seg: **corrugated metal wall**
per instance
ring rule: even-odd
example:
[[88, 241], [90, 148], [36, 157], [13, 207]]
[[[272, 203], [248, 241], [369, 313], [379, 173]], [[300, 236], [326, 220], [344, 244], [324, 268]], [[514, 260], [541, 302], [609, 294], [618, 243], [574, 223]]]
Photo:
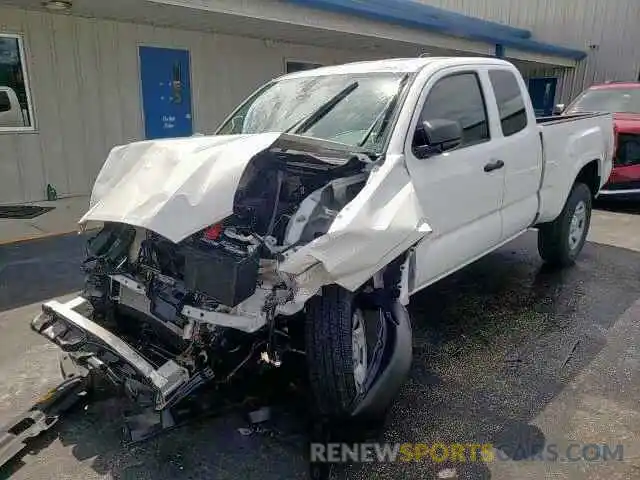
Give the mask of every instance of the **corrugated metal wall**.
[[[62, 194], [87, 194], [110, 147], [142, 138], [143, 126], [139, 89], [137, 47], [141, 44], [190, 49], [191, 56], [195, 130], [205, 133], [212, 131], [229, 111], [251, 90], [267, 79], [282, 73], [284, 57], [328, 64], [371, 58], [372, 52], [353, 52], [286, 44], [268, 44], [260, 40], [177, 30], [13, 9], [0, 8], [0, 31], [24, 34], [28, 73], [30, 78], [37, 132], [21, 134], [0, 133], [0, 203], [42, 200], [45, 195], [45, 187], [49, 182]], [[640, 15], [640, 0], [419, 0], [426, 3], [484, 18], [531, 29], [539, 40], [587, 49], [590, 44], [599, 45], [575, 72], [561, 76], [559, 99], [565, 101], [596, 80], [636, 80], [640, 63], [640, 28], [636, 28]], [[549, 72], [532, 70], [529, 64], [526, 68], [528, 75], [541, 75]]]
[[[424, 3], [490, 20], [530, 29], [538, 40], [577, 48], [590, 52], [588, 56], [575, 71], [562, 76], [559, 85], [558, 101], [567, 101], [591, 84], [608, 80], [637, 80], [640, 67], [640, 1], [635, 0], [417, 0]], [[540, 75], [553, 72], [535, 71], [531, 74]], [[599, 45], [598, 49], [590, 50], [589, 45]]]
[[37, 131], [33, 133], [0, 133], [0, 203], [42, 200], [45, 196], [45, 186], [50, 182], [61, 195], [85, 194], [90, 191], [92, 182], [112, 146], [143, 138], [143, 123], [139, 87], [137, 46], [141, 44], [188, 49], [191, 55], [195, 132], [212, 132], [237, 103], [266, 80], [284, 72], [284, 58], [331, 64], [363, 59], [358, 53], [286, 44], [270, 45], [260, 40], [170, 29], [13, 9], [0, 9], [0, 31], [24, 34], [28, 73], [30, 79]]

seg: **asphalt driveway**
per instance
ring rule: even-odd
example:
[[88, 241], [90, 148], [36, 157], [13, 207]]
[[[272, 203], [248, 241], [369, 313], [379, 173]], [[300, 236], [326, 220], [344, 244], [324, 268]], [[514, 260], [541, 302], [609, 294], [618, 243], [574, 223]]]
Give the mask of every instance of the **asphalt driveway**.
[[[562, 272], [545, 269], [536, 253], [534, 234], [528, 234], [416, 296], [410, 307], [414, 323], [414, 361], [410, 376], [376, 441], [390, 442], [421, 442], [489, 443], [500, 446], [514, 461], [455, 465], [457, 478], [617, 478], [639, 478], [637, 450], [640, 412], [638, 406], [640, 354], [633, 349], [640, 337], [640, 310], [635, 304], [640, 296], [640, 253], [628, 249], [588, 242], [578, 265]], [[131, 448], [121, 445], [121, 416], [125, 407], [120, 400], [108, 399], [75, 412], [35, 444], [36, 450], [0, 469], [0, 478], [33, 479], [64, 478], [199, 479], [306, 478], [309, 469], [305, 457], [307, 430], [304, 416], [284, 399], [268, 429], [245, 436], [237, 430], [248, 425], [244, 417], [234, 414], [204, 420]], [[43, 299], [70, 293], [82, 284], [78, 270], [82, 249], [81, 238], [63, 237], [34, 246], [0, 248], [0, 406], [0, 422], [4, 422], [20, 408], [24, 408], [48, 386], [58, 382], [57, 350], [29, 331], [28, 324]], [[509, 452], [509, 444], [528, 444], [534, 449], [545, 443], [569, 442], [619, 442], [625, 446], [626, 460], [614, 464], [598, 462], [573, 464], [534, 462]], [[419, 462], [409, 463], [349, 465], [335, 469], [334, 478], [434, 478], [447, 465]], [[640, 217], [624, 215], [630, 232], [640, 233]], [[593, 232], [597, 241], [607, 232]], [[610, 220], [597, 217], [594, 224], [606, 222]]]

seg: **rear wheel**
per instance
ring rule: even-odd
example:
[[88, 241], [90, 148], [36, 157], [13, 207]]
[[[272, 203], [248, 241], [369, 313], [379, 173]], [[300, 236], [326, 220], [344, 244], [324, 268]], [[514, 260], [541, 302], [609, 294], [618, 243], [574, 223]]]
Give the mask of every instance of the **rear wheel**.
[[547, 224], [541, 225], [538, 232], [538, 249], [541, 256], [547, 263], [562, 267], [572, 265], [583, 248], [589, 230], [592, 207], [592, 197], [590, 189], [584, 183], [576, 183], [573, 188], [561, 213], [556, 220]]

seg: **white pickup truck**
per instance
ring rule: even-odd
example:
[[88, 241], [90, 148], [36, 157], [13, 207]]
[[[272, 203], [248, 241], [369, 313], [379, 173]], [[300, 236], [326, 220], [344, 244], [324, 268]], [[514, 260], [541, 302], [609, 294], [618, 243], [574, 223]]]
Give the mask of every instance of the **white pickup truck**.
[[105, 227], [89, 241], [85, 269], [89, 278], [83, 295], [67, 303], [48, 302], [31, 326], [70, 354], [76, 366], [106, 375], [136, 399], [144, 399], [158, 410], [169, 409], [206, 384], [222, 390], [233, 381], [244, 382], [259, 370], [305, 361], [317, 410], [328, 416], [378, 415], [387, 409], [406, 375], [411, 361], [411, 329], [406, 307], [412, 295], [534, 227], [538, 229], [540, 255], [549, 262], [563, 266], [573, 263], [583, 247], [589, 227], [592, 201], [611, 173], [614, 142], [612, 115], [598, 114], [536, 120], [523, 78], [513, 64], [493, 58], [421, 58], [364, 62], [295, 73], [267, 83], [242, 104], [213, 136], [142, 142], [114, 148], [96, 180], [89, 210], [80, 223], [103, 222]]

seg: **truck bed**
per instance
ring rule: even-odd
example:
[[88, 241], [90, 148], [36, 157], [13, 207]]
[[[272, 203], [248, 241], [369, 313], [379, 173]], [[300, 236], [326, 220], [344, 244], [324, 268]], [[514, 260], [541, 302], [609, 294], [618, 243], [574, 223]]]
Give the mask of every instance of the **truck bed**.
[[560, 115], [541, 117], [536, 117], [536, 122], [540, 125], [544, 125], [561, 123], [570, 122], [576, 120], [588, 118], [609, 115], [602, 113], [576, 113], [578, 114], [564, 115], [560, 116]]
[[[555, 219], [562, 209], [578, 172], [573, 170], [577, 168], [576, 158], [591, 158], [601, 165], [610, 165], [614, 152], [614, 139], [613, 119], [611, 114], [603, 113], [587, 113], [563, 116], [544, 117], [536, 119], [539, 126], [543, 153], [543, 173], [540, 191], [540, 214], [538, 219], [541, 223]], [[599, 189], [606, 181], [610, 173], [610, 169], [606, 172], [598, 172], [601, 178]], [[604, 151], [607, 157], [603, 158]]]

